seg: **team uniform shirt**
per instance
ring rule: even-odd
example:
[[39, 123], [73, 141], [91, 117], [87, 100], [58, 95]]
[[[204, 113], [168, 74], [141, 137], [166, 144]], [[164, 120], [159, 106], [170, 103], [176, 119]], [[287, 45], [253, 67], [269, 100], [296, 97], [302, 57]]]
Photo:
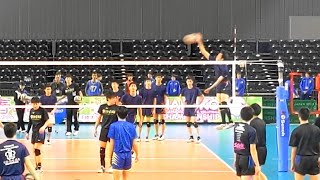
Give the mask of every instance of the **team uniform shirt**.
[[[134, 96], [132, 96], [129, 94], [125, 94], [121, 99], [121, 103], [124, 105], [142, 105], [142, 97], [138, 95]], [[135, 122], [135, 117], [137, 114], [137, 108], [129, 108], [128, 112], [127, 121], [132, 122], [132, 123]]]
[[[40, 103], [43, 105], [55, 105], [57, 103], [57, 99], [55, 95], [48, 96], [42, 95], [40, 98]], [[48, 112], [50, 112], [54, 109], [52, 108], [46, 108], [47, 113]]]
[[[199, 88], [195, 87], [192, 87], [190, 90], [188, 87], [184, 88], [183, 88], [180, 95], [185, 97], [185, 103], [188, 105], [192, 105], [196, 104], [197, 98], [198, 96], [202, 95], [201, 90]], [[196, 108], [184, 108], [184, 116], [189, 116], [187, 117], [196, 116]]]
[[80, 89], [78, 85], [72, 83], [70, 86], [66, 86], [63, 90], [62, 95], [66, 95], [68, 100], [67, 105], [76, 105], [78, 104], [74, 101], [74, 97], [77, 96], [79, 96]]
[[266, 138], [266, 126], [265, 122], [261, 119], [257, 117], [250, 121], [250, 126], [252, 126], [256, 131], [258, 142], [256, 145], [257, 152], [258, 156], [258, 158], [260, 165], [264, 165], [266, 160], [267, 155]]
[[167, 84], [167, 94], [170, 96], [179, 96], [180, 94], [181, 89], [180, 82], [177, 80], [173, 80], [175, 81], [170, 80]]
[[57, 83], [53, 82], [52, 82], [51, 86], [52, 90], [52, 94], [58, 96], [62, 96], [63, 92], [64, 87], [65, 89], [65, 84], [62, 82]]
[[87, 96], [98, 96], [102, 95], [103, 91], [103, 86], [101, 82], [100, 81], [96, 81], [94, 82], [93, 80], [89, 80], [86, 85], [85, 90]]
[[257, 144], [258, 142], [257, 134], [255, 129], [246, 123], [237, 123], [234, 129], [234, 153], [245, 156], [251, 156], [250, 148], [250, 144]]
[[113, 105], [109, 106], [108, 104], [103, 104], [99, 106], [98, 112], [101, 116], [102, 115], [101, 125], [101, 129], [109, 129], [110, 125], [118, 120], [118, 118], [116, 112], [118, 108], [118, 106], [117, 105]]
[[155, 96], [154, 94], [154, 90], [152, 89], [148, 89], [144, 88], [139, 90], [139, 94], [142, 98], [142, 104], [145, 105], [153, 105], [153, 101]]
[[47, 111], [44, 108], [40, 107], [36, 110], [32, 109], [30, 111], [28, 127], [27, 133], [29, 133], [29, 132], [32, 126], [33, 133], [38, 132], [39, 132], [40, 128], [44, 125], [49, 118]]
[[163, 105], [165, 100], [165, 95], [167, 95], [166, 91], [166, 87], [163, 85], [159, 85], [161, 86], [156, 85], [154, 89], [154, 95], [156, 99], [156, 104], [159, 105]]
[[119, 89], [117, 92], [112, 91], [117, 95], [117, 96], [120, 100], [122, 97], [125, 93], [124, 91]]
[[185, 98], [185, 103], [188, 105], [192, 105], [196, 104], [197, 98], [197, 97], [202, 95], [202, 94], [201, 90], [197, 87], [192, 87], [190, 90], [188, 87], [184, 87], [186, 88], [183, 88], [181, 92], [181, 96], [184, 96]]
[[114, 152], [117, 153], [125, 153], [129, 152], [131, 154], [132, 149], [133, 141], [137, 136], [135, 128], [135, 126], [131, 123], [124, 121], [118, 121], [112, 124], [111, 124], [108, 135], [109, 138], [114, 139]]
[[132, 123], [127, 122], [123, 120], [119, 120], [119, 121], [112, 124], [111, 123], [110, 129], [107, 137], [114, 140], [114, 148], [113, 150], [114, 152], [112, 160], [112, 168], [118, 170], [128, 170], [131, 168], [132, 164], [132, 157], [131, 153], [133, 146], [133, 142], [134, 140], [137, 136], [136, 132], [135, 127]]
[[246, 84], [246, 81], [242, 78], [238, 79], [236, 79], [236, 91], [238, 94], [238, 96], [244, 96]]
[[300, 93], [303, 93], [303, 91], [306, 91], [306, 94], [311, 95], [314, 88], [314, 81], [312, 77], [306, 78], [308, 77], [304, 77], [304, 79], [303, 77], [300, 83], [300, 89], [302, 92]]
[[22, 174], [24, 173], [25, 167], [24, 165], [25, 161], [24, 162], [25, 157], [29, 156], [29, 153], [25, 145], [15, 140], [8, 140], [0, 144], [0, 175], [2, 180], [21, 180], [22, 178]]
[[319, 155], [320, 131], [320, 129], [316, 126], [308, 123], [306, 124], [299, 125], [296, 129], [294, 129], [291, 135], [289, 145], [293, 147], [297, 147], [297, 155], [304, 156], [310, 156]]

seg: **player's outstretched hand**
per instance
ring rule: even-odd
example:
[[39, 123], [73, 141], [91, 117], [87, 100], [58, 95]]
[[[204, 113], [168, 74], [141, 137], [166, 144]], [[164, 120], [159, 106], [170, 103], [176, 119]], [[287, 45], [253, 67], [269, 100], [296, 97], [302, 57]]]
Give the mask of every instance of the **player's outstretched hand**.
[[255, 174], [258, 175], [261, 171], [261, 167], [259, 166], [255, 166]]
[[139, 160], [139, 157], [137, 155], [135, 158], [135, 162], [136, 164]]

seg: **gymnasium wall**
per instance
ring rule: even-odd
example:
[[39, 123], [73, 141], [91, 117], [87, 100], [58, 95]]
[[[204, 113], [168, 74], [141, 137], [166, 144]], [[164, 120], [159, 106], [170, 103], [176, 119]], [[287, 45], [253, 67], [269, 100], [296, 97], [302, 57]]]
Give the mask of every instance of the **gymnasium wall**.
[[232, 38], [232, 30], [233, 24], [237, 24], [238, 32], [238, 37], [244, 39], [289, 39], [289, 16], [320, 16], [320, 0], [0, 0], [0, 39], [122, 39], [173, 39], [180, 38], [185, 34], [190, 32], [199, 31], [204, 32], [207, 38], [218, 38], [225, 39]]

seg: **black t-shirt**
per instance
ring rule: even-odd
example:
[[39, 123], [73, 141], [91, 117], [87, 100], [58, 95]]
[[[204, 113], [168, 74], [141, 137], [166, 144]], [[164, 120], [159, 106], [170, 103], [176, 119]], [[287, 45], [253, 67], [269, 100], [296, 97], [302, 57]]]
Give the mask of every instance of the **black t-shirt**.
[[52, 90], [52, 94], [57, 96], [61, 96], [63, 93], [63, 89], [65, 88], [65, 84], [61, 82], [57, 83], [56, 82], [52, 82], [51, 86]]
[[27, 132], [29, 132], [32, 126], [33, 133], [34, 132], [38, 132], [40, 128], [44, 125], [49, 118], [47, 111], [44, 108], [40, 107], [36, 110], [32, 109], [30, 111], [29, 119], [28, 128]]
[[256, 131], [255, 129], [246, 123], [237, 123], [234, 128], [234, 152], [237, 154], [241, 155], [250, 156], [251, 155], [250, 150], [250, 144], [257, 144], [258, 141]]
[[[228, 65], [224, 64], [220, 64], [222, 65], [214, 65], [215, 77], [218, 78], [221, 76], [224, 77], [224, 81], [228, 80], [229, 74], [229, 70]], [[210, 55], [209, 60], [213, 60], [214, 62], [215, 58], [215, 57]]]
[[298, 128], [294, 129], [290, 137], [290, 141], [289, 146], [293, 147], [297, 147], [297, 155], [306, 156], [319, 155], [320, 132], [320, 129], [316, 126], [308, 123], [306, 124], [301, 124]]
[[115, 122], [118, 121], [118, 117], [117, 116], [116, 111], [118, 107], [119, 106], [115, 105], [108, 106], [108, 104], [103, 104], [99, 107], [98, 112], [102, 116], [101, 128], [109, 129], [110, 125]]
[[74, 100], [75, 95], [76, 96], [77, 96], [81, 95], [79, 94], [80, 90], [79, 86], [76, 84], [72, 84], [69, 86], [67, 86], [63, 89], [62, 94], [62, 95], [66, 95], [68, 100], [67, 105], [77, 105], [77, 104]]
[[250, 126], [252, 126], [256, 131], [256, 132], [258, 140], [257, 147], [265, 147], [266, 145], [266, 126], [265, 122], [261, 119], [257, 117], [252, 120], [251, 119]]

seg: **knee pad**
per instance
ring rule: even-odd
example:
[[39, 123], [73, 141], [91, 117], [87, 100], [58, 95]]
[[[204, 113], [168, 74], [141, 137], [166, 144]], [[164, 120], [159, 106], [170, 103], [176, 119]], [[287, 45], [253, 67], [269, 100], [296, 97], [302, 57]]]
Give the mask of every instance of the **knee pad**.
[[48, 132], [52, 132], [52, 127], [48, 127]]
[[41, 151], [39, 149], [35, 149], [34, 152], [35, 152], [35, 156], [40, 156], [41, 155]]
[[198, 128], [198, 124], [196, 123], [197, 122], [193, 123], [193, 126], [196, 128]]
[[187, 127], [191, 127], [192, 123], [191, 122], [187, 122]]
[[154, 121], [154, 124], [158, 124], [159, 122], [156, 118]]
[[151, 123], [149, 122], [146, 123], [147, 127], [151, 127]]
[[163, 118], [160, 122], [160, 124], [165, 124], [165, 120]]
[[102, 147], [100, 147], [100, 154], [104, 155], [105, 153], [105, 151], [106, 149]]

